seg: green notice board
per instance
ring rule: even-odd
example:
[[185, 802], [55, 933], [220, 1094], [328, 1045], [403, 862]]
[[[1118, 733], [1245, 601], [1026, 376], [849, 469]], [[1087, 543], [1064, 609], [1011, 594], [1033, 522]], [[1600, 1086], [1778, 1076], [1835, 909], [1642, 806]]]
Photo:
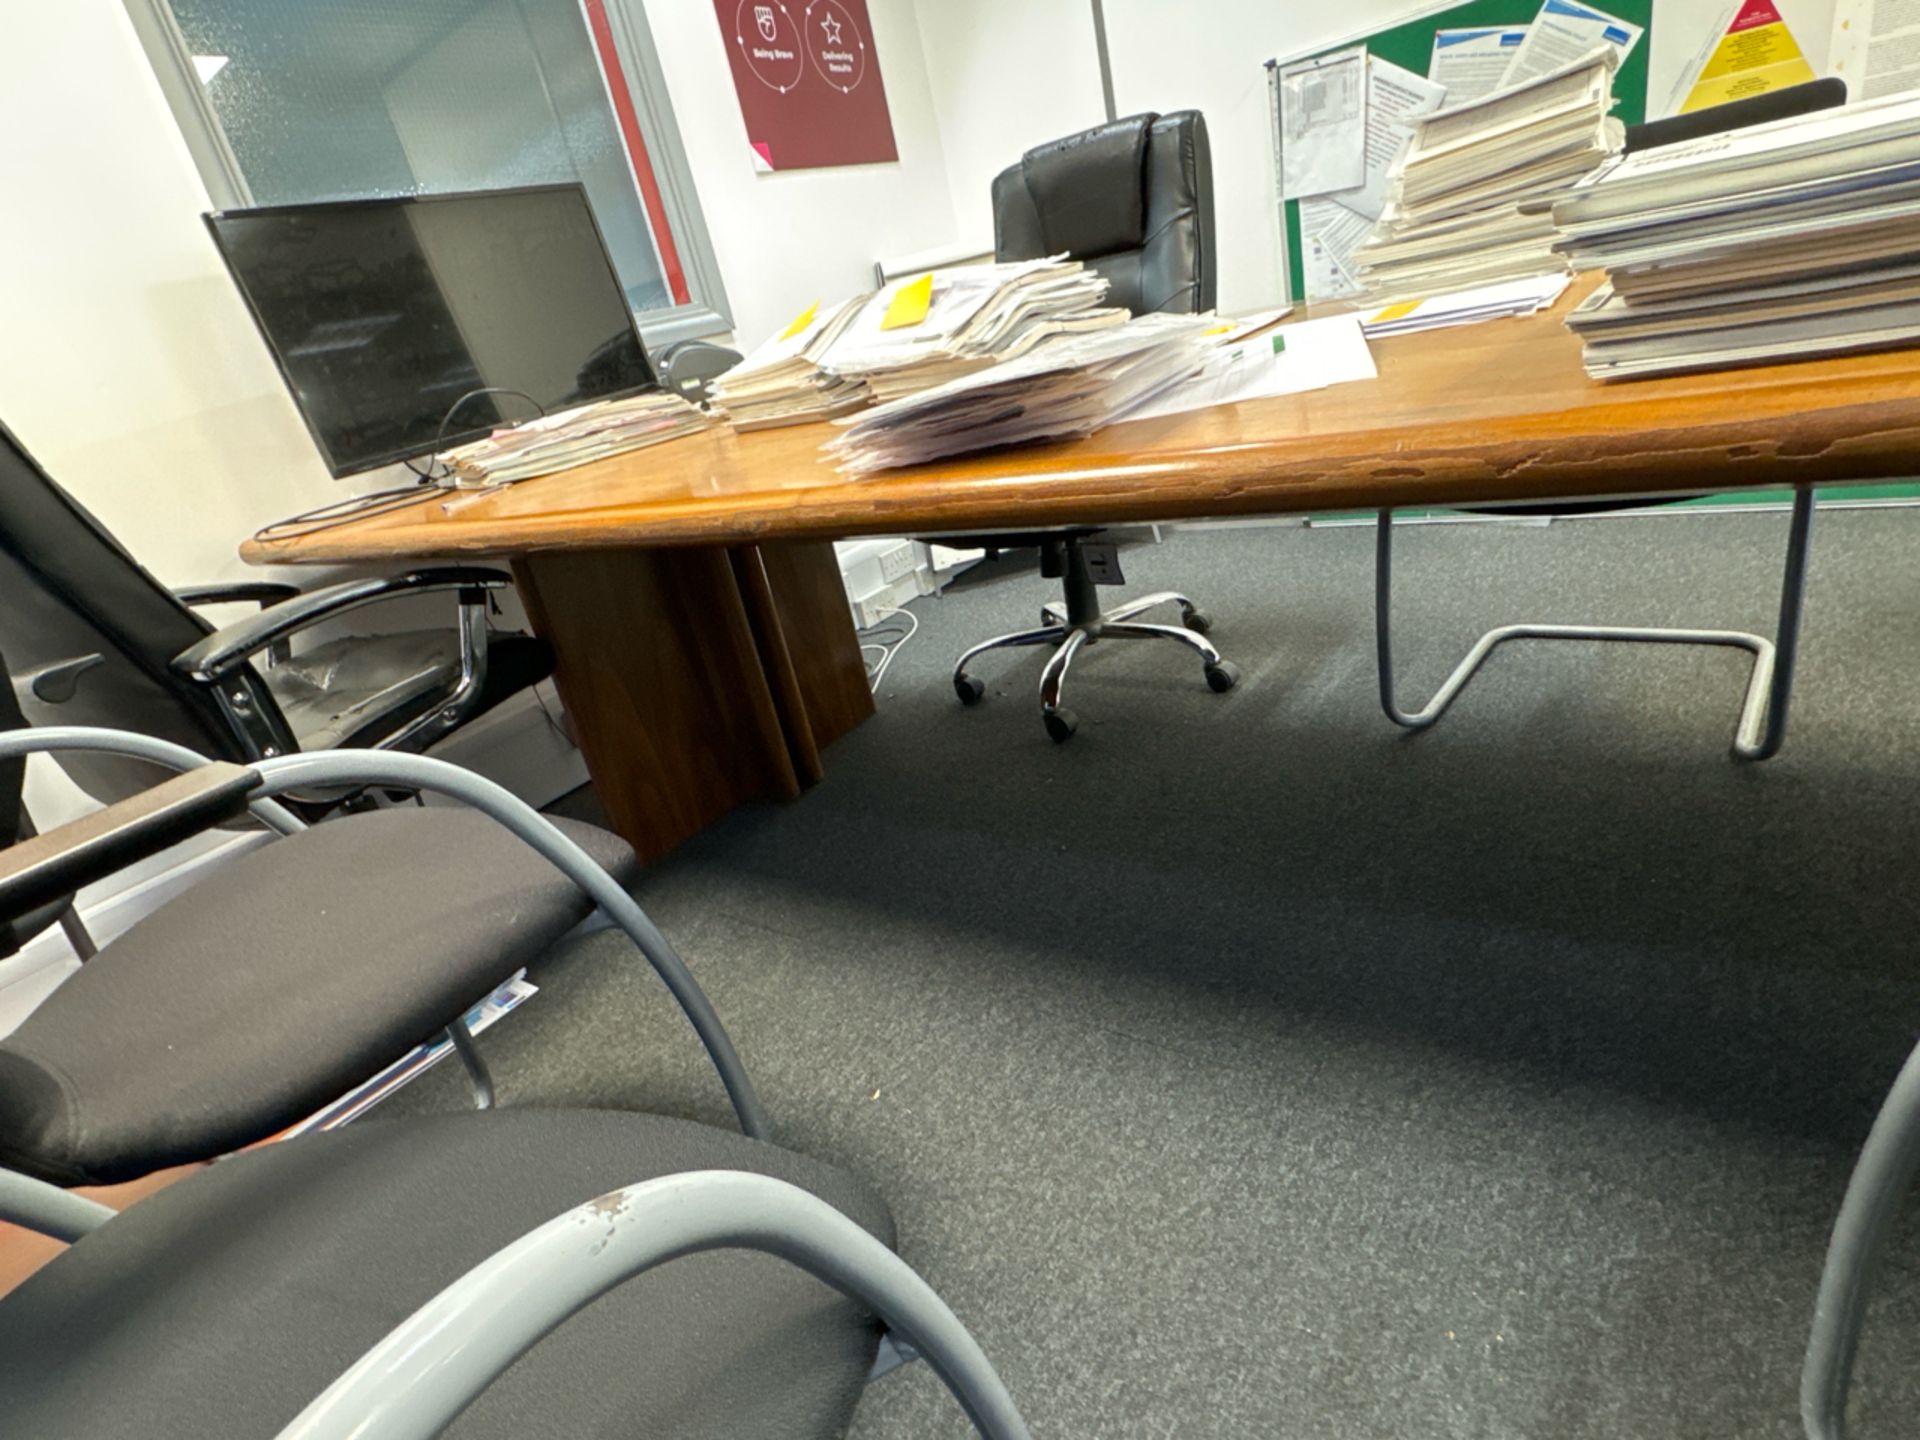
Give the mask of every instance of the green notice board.
[[[1428, 72], [1435, 32], [1444, 29], [1527, 25], [1539, 14], [1540, 0], [1469, 0], [1430, 10], [1417, 18], [1337, 44], [1280, 58], [1275, 63], [1281, 67], [1363, 44], [1371, 54], [1425, 77]], [[1615, 114], [1625, 125], [1639, 124], [1646, 118], [1648, 57], [1651, 49], [1654, 0], [1593, 0], [1594, 8], [1647, 29], [1614, 78]], [[1288, 269], [1288, 293], [1296, 302], [1305, 298], [1303, 241], [1298, 202], [1285, 198], [1282, 208]], [[1281, 131], [1276, 116], [1273, 132], [1277, 139]]]

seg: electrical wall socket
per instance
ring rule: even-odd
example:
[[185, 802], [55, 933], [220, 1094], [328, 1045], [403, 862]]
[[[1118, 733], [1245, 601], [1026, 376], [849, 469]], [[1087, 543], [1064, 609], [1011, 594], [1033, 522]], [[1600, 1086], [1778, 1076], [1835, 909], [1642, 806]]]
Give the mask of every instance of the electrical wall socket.
[[902, 541], [880, 555], [879, 560], [883, 579], [890, 583], [912, 572], [916, 567], [918, 557], [916, 547], [912, 541]]

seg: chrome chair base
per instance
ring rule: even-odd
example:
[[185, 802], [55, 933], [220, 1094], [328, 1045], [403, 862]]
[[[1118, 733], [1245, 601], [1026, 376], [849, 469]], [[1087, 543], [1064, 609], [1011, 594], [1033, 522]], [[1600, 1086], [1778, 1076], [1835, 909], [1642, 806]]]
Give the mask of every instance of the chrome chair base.
[[[964, 652], [952, 672], [955, 690], [963, 704], [974, 705], [984, 697], [985, 684], [966, 669], [978, 655], [994, 650], [1047, 645], [1055, 648], [1042, 673], [1039, 690], [1043, 725], [1056, 743], [1067, 741], [1077, 730], [1078, 718], [1061, 702], [1068, 669], [1084, 648], [1104, 640], [1170, 640], [1186, 646], [1200, 657], [1208, 686], [1219, 694], [1232, 689], [1241, 676], [1237, 666], [1223, 659], [1206, 636], [1212, 625], [1209, 617], [1186, 596], [1173, 592], [1159, 592], [1075, 621], [1061, 605], [1049, 604], [1041, 608], [1042, 627], [995, 637]], [[1144, 623], [1134, 618], [1153, 608], [1177, 603], [1183, 617], [1180, 625]]]
[[1381, 706], [1388, 719], [1407, 730], [1420, 731], [1436, 723], [1496, 646], [1514, 639], [1586, 640], [1727, 646], [1749, 650], [1755, 657], [1732, 749], [1734, 758], [1761, 762], [1774, 756], [1784, 742], [1798, 649], [1813, 512], [1813, 491], [1802, 485], [1795, 492], [1775, 639], [1738, 631], [1523, 623], [1497, 627], [1481, 637], [1422, 710], [1407, 712], [1397, 705], [1391, 631], [1392, 569], [1392, 512], [1379, 511], [1376, 534], [1376, 635]]

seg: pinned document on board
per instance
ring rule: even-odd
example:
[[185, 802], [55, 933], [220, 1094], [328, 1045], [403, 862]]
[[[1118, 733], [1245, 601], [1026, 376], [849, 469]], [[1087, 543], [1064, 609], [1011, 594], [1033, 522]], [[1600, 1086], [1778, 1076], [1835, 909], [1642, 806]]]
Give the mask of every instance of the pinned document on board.
[[1691, 65], [1683, 71], [1681, 85], [1667, 103], [1666, 114], [1688, 113], [1816, 80], [1816, 75], [1773, 0], [1728, 0]]
[[1302, 201], [1299, 208], [1302, 237], [1306, 300], [1313, 302], [1345, 298], [1362, 293], [1363, 289], [1353, 274], [1354, 253], [1372, 232], [1375, 222], [1329, 198], [1317, 197]]
[[1849, 102], [1872, 100], [1920, 88], [1920, 11], [1902, 0], [1836, 0], [1829, 56], [1831, 73], [1847, 81]]
[[1367, 102], [1365, 126], [1365, 180], [1359, 187], [1329, 192], [1325, 197], [1376, 222], [1385, 209], [1390, 182], [1405, 151], [1411, 143], [1416, 119], [1439, 110], [1448, 97], [1446, 88], [1380, 57], [1370, 57], [1367, 69]]
[[1281, 116], [1281, 186], [1284, 198], [1297, 199], [1357, 187], [1366, 183], [1368, 56], [1364, 46], [1281, 68], [1278, 75]]
[[1435, 32], [1427, 79], [1446, 87], [1446, 103], [1451, 107], [1476, 101], [1500, 88], [1510, 62], [1528, 36], [1529, 26], [1441, 29]]
[[1642, 27], [1574, 0], [1547, 0], [1529, 28], [1527, 38], [1514, 53], [1501, 82], [1504, 88], [1566, 67], [1603, 45], [1612, 46], [1619, 60], [1624, 61], [1645, 33]]

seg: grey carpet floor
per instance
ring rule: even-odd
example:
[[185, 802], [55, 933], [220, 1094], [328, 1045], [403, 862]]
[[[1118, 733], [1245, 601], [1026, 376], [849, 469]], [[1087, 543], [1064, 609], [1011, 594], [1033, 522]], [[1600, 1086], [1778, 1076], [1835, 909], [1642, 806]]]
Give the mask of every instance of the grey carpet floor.
[[[1059, 749], [1044, 738], [1032, 698], [1038, 651], [987, 660], [988, 702], [963, 711], [945, 669], [973, 639], [1027, 625], [1049, 590], [1026, 561], [999, 563], [917, 609], [923, 627], [886, 676], [876, 718], [830, 750], [827, 781], [799, 803], [739, 812], [651, 871], [640, 897], [702, 978], [749, 1064], [783, 1141], [868, 1175], [896, 1206], [905, 1254], [974, 1328], [1041, 1436], [1280, 1436], [1314, 1440], [1796, 1436], [1797, 1367], [1826, 1236], [1855, 1151], [1920, 1022], [1914, 927], [1920, 750], [1920, 512], [1837, 512], [1818, 524], [1801, 681], [1786, 752], [1764, 767], [1727, 760], [1746, 659], [1727, 650], [1530, 643], [1505, 648], [1432, 733], [1402, 735], [1375, 708], [1368, 529], [1196, 531], [1124, 553], [1132, 591], [1177, 586], [1202, 599], [1245, 683], [1220, 697], [1174, 647], [1101, 645], [1070, 682], [1081, 734]], [[1724, 515], [1406, 530], [1398, 553], [1404, 694], [1423, 699], [1482, 629], [1517, 618], [1772, 628], [1785, 517]], [[724, 1103], [685, 1026], [618, 937], [600, 936], [541, 967], [541, 996], [484, 1041], [507, 1103], [639, 1106], [726, 1123]], [[1908, 1221], [1869, 1325], [1853, 1417], [1864, 1440], [1920, 1434], [1920, 1224]], [[859, 1437], [970, 1433], [921, 1365], [873, 1384], [855, 1426]], [[458, 1076], [434, 1074], [397, 1108], [458, 1104]]]

